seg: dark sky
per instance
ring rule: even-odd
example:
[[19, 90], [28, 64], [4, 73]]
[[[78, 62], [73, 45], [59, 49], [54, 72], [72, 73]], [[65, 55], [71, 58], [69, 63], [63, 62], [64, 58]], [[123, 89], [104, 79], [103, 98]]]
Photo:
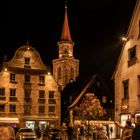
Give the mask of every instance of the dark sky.
[[[74, 51], [74, 57], [80, 60], [80, 76], [86, 76], [96, 73], [100, 73], [105, 77], [110, 78], [111, 77], [117, 61], [122, 45], [120, 38], [121, 36], [125, 35], [130, 21], [135, 4], [136, 0], [67, 0], [68, 9], [69, 25], [73, 42], [75, 42]], [[52, 59], [58, 58], [58, 48], [57, 43], [61, 36], [64, 14], [64, 0], [49, 0], [45, 1], [41, 0], [40, 1], [30, 0], [17, 0], [11, 1], [9, 0], [5, 7], [5, 11], [2, 17], [0, 30], [1, 38], [1, 47], [0, 56], [1, 62], [4, 55], [7, 55], [10, 60], [17, 48], [25, 44], [28, 40], [31, 45], [39, 52], [44, 63], [52, 67]]]

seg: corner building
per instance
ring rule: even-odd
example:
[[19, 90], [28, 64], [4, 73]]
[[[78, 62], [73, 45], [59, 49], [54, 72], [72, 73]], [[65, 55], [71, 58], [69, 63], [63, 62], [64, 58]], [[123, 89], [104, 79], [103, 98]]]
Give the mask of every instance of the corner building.
[[[121, 52], [116, 68], [114, 72], [114, 76], [115, 96], [115, 120], [120, 121], [121, 125], [125, 125], [125, 121], [128, 119], [132, 119], [132, 122], [135, 123], [137, 119], [138, 116], [140, 116], [140, 0], [137, 0], [134, 10], [129, 26], [126, 37], [127, 39], [124, 43]], [[119, 129], [118, 132], [119, 134]]]
[[14, 127], [30, 127], [34, 129], [39, 126], [42, 130], [43, 129], [48, 126], [51, 127], [59, 127], [60, 125], [60, 112], [61, 114], [60, 105], [60, 93], [58, 90], [58, 86], [50, 72], [50, 68], [44, 64], [43, 63], [38, 52], [37, 53], [36, 49], [31, 46], [27, 44], [17, 49], [12, 60], [3, 62], [3, 66], [0, 72], [0, 124], [1, 124], [5, 123], [13, 126]]

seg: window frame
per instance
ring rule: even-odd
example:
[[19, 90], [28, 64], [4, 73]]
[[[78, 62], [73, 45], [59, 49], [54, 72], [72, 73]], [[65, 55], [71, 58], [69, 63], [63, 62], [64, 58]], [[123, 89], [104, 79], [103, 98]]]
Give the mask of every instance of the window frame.
[[16, 105], [14, 104], [10, 104], [9, 107], [9, 112], [12, 113], [16, 113]]
[[45, 114], [45, 105], [39, 105], [38, 109], [38, 113], [41, 114]]
[[129, 99], [129, 79], [125, 80], [123, 82], [123, 99]]

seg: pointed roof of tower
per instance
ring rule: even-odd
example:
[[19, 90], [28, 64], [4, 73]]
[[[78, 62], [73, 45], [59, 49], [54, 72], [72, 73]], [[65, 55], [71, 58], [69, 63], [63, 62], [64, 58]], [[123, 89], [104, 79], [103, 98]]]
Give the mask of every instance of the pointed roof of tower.
[[70, 33], [69, 25], [68, 21], [67, 8], [67, 2], [65, 2], [65, 14], [63, 26], [61, 37], [61, 40], [64, 41], [72, 41]]

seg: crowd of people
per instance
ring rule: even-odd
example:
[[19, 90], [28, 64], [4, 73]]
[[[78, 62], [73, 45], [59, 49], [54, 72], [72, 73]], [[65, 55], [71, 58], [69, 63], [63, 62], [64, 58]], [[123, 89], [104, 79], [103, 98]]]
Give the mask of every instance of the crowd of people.
[[135, 126], [133, 126], [131, 120], [130, 119], [126, 120], [126, 122], [125, 126], [120, 125], [117, 121], [115, 121], [116, 125], [122, 129], [122, 134], [121, 132], [120, 140], [140, 140], [140, 117], [137, 117], [137, 120]]
[[[132, 123], [130, 119], [126, 121], [126, 122], [125, 126], [120, 125], [120, 123], [116, 121], [115, 122], [116, 125], [122, 129], [122, 134], [121, 132], [120, 140], [140, 140], [140, 117], [137, 117], [137, 121], [136, 121], [135, 125], [132, 125]], [[87, 126], [86, 131], [85, 133], [85, 128], [83, 126], [79, 127], [73, 127], [70, 125], [67, 126], [64, 122], [60, 130], [60, 139], [63, 140], [75, 140], [73, 139], [78, 140], [76, 139], [81, 140], [83, 136], [88, 134], [88, 132], [91, 136], [91, 133], [90, 134]], [[0, 140], [15, 140], [15, 132], [13, 128], [9, 126], [0, 126]], [[39, 130], [40, 129], [36, 130], [36, 132], [38, 136], [39, 139], [41, 136], [41, 132], [40, 134]], [[47, 137], [43, 137], [46, 138], [43, 140], [48, 140], [48, 138]], [[55, 140], [55, 138], [54, 136], [53, 139], [50, 140]], [[94, 137], [95, 140], [96, 140], [96, 137]], [[92, 136], [93, 138], [93, 134]]]

